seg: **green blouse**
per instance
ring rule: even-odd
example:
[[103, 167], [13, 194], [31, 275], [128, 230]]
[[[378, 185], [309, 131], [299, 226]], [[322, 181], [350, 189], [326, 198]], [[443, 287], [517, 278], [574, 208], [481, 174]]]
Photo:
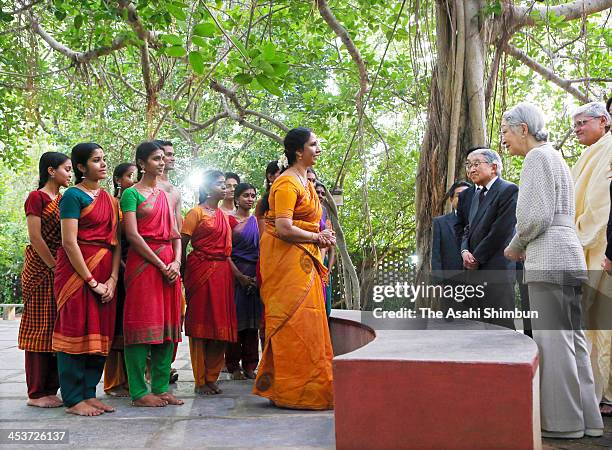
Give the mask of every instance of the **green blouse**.
[[130, 187], [123, 192], [121, 196], [120, 204], [122, 212], [136, 212], [139, 205], [147, 199], [134, 187]]

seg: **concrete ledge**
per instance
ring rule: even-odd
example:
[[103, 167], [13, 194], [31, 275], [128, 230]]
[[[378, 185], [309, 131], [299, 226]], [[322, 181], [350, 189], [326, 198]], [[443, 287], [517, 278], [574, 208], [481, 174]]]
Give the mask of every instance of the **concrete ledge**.
[[[377, 330], [372, 341], [347, 353], [338, 353], [333, 362], [334, 379], [336, 444], [338, 449], [391, 449], [408, 448], [429, 449], [452, 448], [463, 449], [486, 448], [541, 449], [539, 397], [538, 353], [536, 344], [525, 335], [499, 327], [470, 321], [425, 320], [413, 330]], [[344, 328], [352, 326], [360, 330], [365, 326], [360, 323], [360, 312], [334, 310], [331, 323], [341, 319]], [[353, 331], [363, 337], [362, 331]], [[350, 336], [350, 332], [344, 331], [343, 335]]]
[[336, 356], [351, 352], [360, 348], [371, 342], [375, 339], [376, 335], [373, 329], [366, 325], [362, 324], [355, 320], [355, 313], [360, 314], [356, 311], [334, 310], [329, 322], [330, 332], [334, 354]]

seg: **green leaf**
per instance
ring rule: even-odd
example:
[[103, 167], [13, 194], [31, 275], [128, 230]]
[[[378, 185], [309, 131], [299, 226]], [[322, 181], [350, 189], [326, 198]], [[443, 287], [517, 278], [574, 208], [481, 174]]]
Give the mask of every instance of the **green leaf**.
[[278, 96], [282, 96], [282, 92], [274, 82], [272, 79], [263, 74], [256, 75], [256, 79], [260, 85], [272, 94]]
[[183, 45], [183, 41], [182, 38], [176, 35], [172, 34], [165, 34], [160, 37], [161, 41], [168, 44], [175, 46], [179, 46]]
[[203, 37], [214, 37], [218, 30], [216, 25], [210, 22], [205, 22], [199, 24], [194, 27], [193, 32], [195, 35]]
[[262, 48], [262, 54], [263, 58], [267, 61], [274, 61], [276, 57], [276, 49], [274, 43], [270, 42], [267, 42]]
[[206, 39], [203, 38], [199, 36], [192, 36], [192, 43], [200, 47], [206, 47], [209, 45]]
[[249, 74], [245, 73], [241, 73], [241, 74], [236, 75], [233, 80], [238, 84], [242, 85], [246, 85], [250, 83], [253, 79], [253, 77]]
[[236, 39], [233, 39], [233, 41], [242, 54], [243, 55], [247, 56], [248, 54], [248, 52], [246, 48], [243, 43]]
[[74, 19], [74, 27], [78, 30], [80, 29], [83, 24], [84, 20], [84, 17], [80, 14], [78, 14]]
[[55, 16], [59, 21], [63, 21], [66, 16], [67, 15], [65, 10], [61, 9], [55, 9], [54, 14]]
[[171, 4], [167, 4], [166, 7], [169, 13], [173, 16], [178, 20], [181, 21], [185, 21], [186, 19], [186, 15], [182, 8], [178, 6]]
[[186, 51], [182, 46], [174, 46], [166, 48], [165, 48], [164, 52], [169, 56], [174, 57], [181, 57], [185, 56], [187, 52]]
[[273, 76], [275, 73], [274, 69], [271, 64], [264, 60], [260, 57], [256, 57], [252, 62], [254, 66], [260, 69], [267, 75]]
[[201, 53], [200, 53], [196, 51], [190, 51], [188, 59], [193, 71], [200, 75], [203, 74], [205, 69], [204, 64], [204, 59]]
[[274, 74], [276, 77], [280, 77], [286, 74], [289, 70], [289, 65], [285, 63], [273, 63], [272, 66], [274, 69]]
[[12, 21], [14, 17], [10, 14], [0, 11], [0, 20], [7, 23]]
[[255, 58], [261, 55], [261, 51], [257, 48], [252, 48], [248, 51], [248, 55], [252, 58]]

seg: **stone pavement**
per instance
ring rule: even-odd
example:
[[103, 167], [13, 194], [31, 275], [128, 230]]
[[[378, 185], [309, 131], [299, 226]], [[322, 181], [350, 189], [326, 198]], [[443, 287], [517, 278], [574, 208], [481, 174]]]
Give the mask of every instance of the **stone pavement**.
[[[117, 412], [91, 418], [67, 415], [63, 408], [43, 409], [27, 406], [23, 353], [17, 346], [18, 321], [0, 321], [0, 430], [16, 429], [69, 430], [69, 445], [53, 445], [51, 449], [76, 448], [312, 448], [333, 448], [335, 444], [333, 412], [295, 411], [275, 408], [266, 400], [250, 394], [252, 381], [231, 381], [226, 373], [222, 373], [220, 384], [225, 394], [209, 397], [198, 396], [193, 393], [193, 382], [187, 342], [181, 343], [174, 366], [179, 371], [179, 380], [173, 392], [185, 401], [185, 405], [179, 407], [169, 406], [162, 408], [132, 408], [128, 399], [110, 398], [103, 393], [102, 385], [98, 385], [99, 396], [116, 408]], [[612, 418], [604, 418], [606, 429], [604, 437], [564, 441], [544, 439], [543, 450], [557, 449], [582, 450], [612, 447]], [[40, 448], [47, 445], [7, 444], [0, 443], [0, 448], [13, 448], [17, 449]]]
[[[253, 381], [233, 381], [223, 372], [219, 385], [225, 391], [221, 395], [206, 397], [193, 394], [194, 386], [187, 341], [181, 343], [174, 366], [179, 371], [179, 380], [173, 392], [186, 402], [183, 406], [169, 406], [162, 408], [138, 408], [130, 406], [129, 399], [110, 398], [103, 393], [102, 384], [98, 386], [98, 396], [116, 408], [116, 412], [96, 417], [79, 417], [66, 414], [64, 408], [44, 409], [26, 406], [27, 392], [25, 381], [23, 352], [17, 348], [18, 321], [0, 321], [0, 430], [15, 429], [69, 430], [70, 445], [52, 445], [51, 449], [74, 448], [218, 448], [222, 447], [247, 448], [333, 448], [335, 444], [333, 415], [332, 411], [320, 412], [298, 411], [275, 408], [265, 399], [250, 394]], [[44, 445], [16, 445], [0, 444], [0, 448], [40, 448]]]

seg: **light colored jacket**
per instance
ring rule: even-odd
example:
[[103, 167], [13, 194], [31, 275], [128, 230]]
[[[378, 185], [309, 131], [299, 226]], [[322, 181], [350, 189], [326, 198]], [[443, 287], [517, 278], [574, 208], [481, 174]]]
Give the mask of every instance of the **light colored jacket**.
[[576, 203], [576, 215], [575, 220], [578, 237], [584, 250], [588, 270], [601, 270], [601, 262], [603, 258], [607, 242], [606, 229], [609, 217], [610, 205], [609, 191], [612, 159], [612, 134], [608, 133], [584, 151], [571, 171], [573, 177], [575, 181]]
[[526, 251], [525, 268], [525, 282], [546, 282], [565, 285], [578, 285], [586, 278], [586, 265], [583, 251], [574, 226], [575, 204], [574, 184], [569, 168], [561, 155], [549, 142], [529, 151], [524, 161], [520, 179], [516, 213], [517, 217], [516, 233], [509, 246], [516, 251]]

